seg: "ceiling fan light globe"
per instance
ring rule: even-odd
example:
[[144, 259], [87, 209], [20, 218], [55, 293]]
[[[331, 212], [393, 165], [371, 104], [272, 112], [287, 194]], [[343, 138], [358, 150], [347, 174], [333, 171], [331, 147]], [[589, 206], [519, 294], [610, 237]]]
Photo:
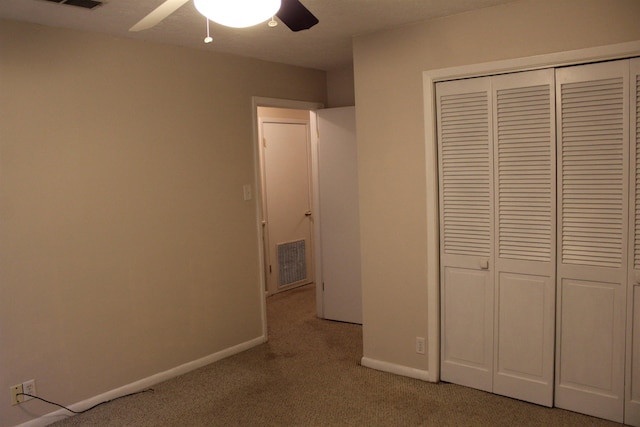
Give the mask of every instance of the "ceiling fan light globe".
[[270, 19], [280, 8], [281, 0], [194, 0], [194, 5], [199, 12], [210, 20], [222, 25], [235, 28], [243, 28], [253, 26]]

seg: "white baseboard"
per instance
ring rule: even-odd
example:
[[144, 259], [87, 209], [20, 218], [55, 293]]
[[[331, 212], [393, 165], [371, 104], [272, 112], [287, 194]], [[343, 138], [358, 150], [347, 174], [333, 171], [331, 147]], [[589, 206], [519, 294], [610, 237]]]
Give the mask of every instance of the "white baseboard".
[[361, 365], [370, 368], [386, 372], [408, 377], [425, 381], [429, 381], [429, 372], [427, 371], [387, 362], [365, 357], [362, 357], [361, 361]]
[[[204, 357], [178, 366], [134, 382], [74, 404], [68, 405], [69, 408], [75, 411], [80, 411], [102, 402], [110, 400], [128, 394], [137, 392], [149, 387], [184, 374], [212, 363], [239, 353], [261, 344], [267, 341], [266, 336], [261, 336], [256, 338]], [[74, 415], [63, 409], [56, 411], [16, 426], [17, 427], [43, 427], [60, 420], [68, 418]]]

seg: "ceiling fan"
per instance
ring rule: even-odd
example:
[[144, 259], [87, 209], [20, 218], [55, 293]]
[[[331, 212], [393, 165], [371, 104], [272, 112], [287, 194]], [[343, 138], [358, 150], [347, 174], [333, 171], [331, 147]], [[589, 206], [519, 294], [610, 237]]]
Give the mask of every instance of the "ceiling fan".
[[[295, 32], [311, 28], [320, 21], [298, 0], [275, 0], [270, 3], [280, 3], [280, 6], [275, 15], [290, 29]], [[145, 30], [155, 26], [190, 0], [165, 0], [163, 3], [128, 30], [135, 32]], [[207, 6], [207, 0], [194, 0], [197, 9], [209, 19], [215, 20], [208, 16], [203, 12], [202, 8]], [[214, 0], [208, 3], [224, 5], [225, 1], [234, 4], [239, 4], [238, 0]]]

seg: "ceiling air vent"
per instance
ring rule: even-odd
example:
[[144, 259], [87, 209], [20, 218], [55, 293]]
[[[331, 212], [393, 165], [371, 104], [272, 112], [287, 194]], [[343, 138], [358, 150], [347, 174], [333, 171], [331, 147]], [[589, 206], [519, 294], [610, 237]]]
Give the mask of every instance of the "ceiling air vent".
[[88, 9], [92, 9], [98, 6], [102, 5], [103, 1], [89, 0], [45, 0], [57, 3], [80, 7]]

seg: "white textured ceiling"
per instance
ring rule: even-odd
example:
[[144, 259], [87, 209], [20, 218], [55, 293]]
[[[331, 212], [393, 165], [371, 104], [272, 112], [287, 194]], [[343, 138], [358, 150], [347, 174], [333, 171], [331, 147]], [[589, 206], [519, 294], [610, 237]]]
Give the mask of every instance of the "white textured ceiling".
[[208, 44], [202, 42], [206, 34], [205, 19], [195, 9], [192, 2], [187, 3], [154, 28], [138, 32], [128, 32], [129, 28], [161, 4], [165, 0], [105, 0], [102, 6], [90, 10], [43, 0], [0, 0], [0, 18], [31, 22], [51, 26], [83, 30], [234, 54], [277, 62], [324, 70], [332, 70], [346, 67], [352, 63], [351, 39], [355, 35], [386, 29], [509, 2], [514, 0], [300, 0], [321, 21], [311, 29], [293, 33], [282, 23], [274, 28], [269, 28], [266, 23], [243, 29], [233, 29], [211, 23], [211, 32], [215, 42]]

